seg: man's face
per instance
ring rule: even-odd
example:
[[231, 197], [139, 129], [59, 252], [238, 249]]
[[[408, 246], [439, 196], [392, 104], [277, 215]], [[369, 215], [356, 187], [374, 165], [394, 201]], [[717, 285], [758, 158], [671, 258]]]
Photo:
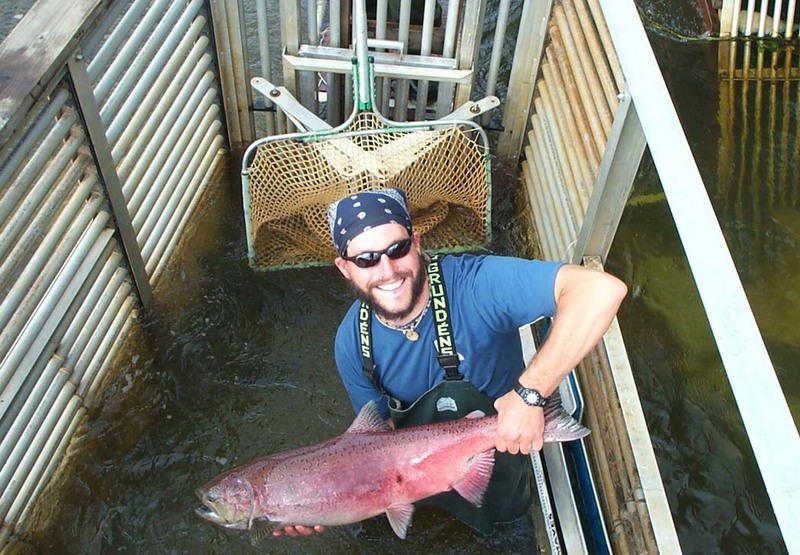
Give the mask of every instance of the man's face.
[[[335, 260], [336, 265], [345, 278], [349, 280], [358, 297], [369, 304], [378, 315], [389, 321], [403, 320], [413, 313], [420, 301], [426, 282], [422, 253], [419, 244], [419, 233], [414, 233], [411, 248], [408, 254], [401, 258], [394, 260], [383, 254], [376, 265], [368, 268], [360, 268], [354, 263], [341, 258]], [[391, 245], [408, 237], [407, 229], [398, 224], [384, 224], [361, 233], [352, 240], [345, 254], [350, 258], [362, 253], [383, 251]]]

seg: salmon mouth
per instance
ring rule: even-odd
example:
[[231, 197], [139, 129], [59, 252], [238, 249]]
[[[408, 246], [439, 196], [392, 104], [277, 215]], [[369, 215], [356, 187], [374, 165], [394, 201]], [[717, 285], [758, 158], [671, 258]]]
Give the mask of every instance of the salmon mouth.
[[216, 511], [204, 504], [203, 504], [198, 507], [195, 510], [196, 513], [203, 518], [209, 520], [216, 522], [221, 522], [222, 520]]

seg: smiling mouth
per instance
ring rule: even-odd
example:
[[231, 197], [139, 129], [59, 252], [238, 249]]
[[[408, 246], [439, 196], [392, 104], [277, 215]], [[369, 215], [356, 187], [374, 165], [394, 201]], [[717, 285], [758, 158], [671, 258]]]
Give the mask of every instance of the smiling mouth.
[[375, 288], [381, 291], [387, 292], [391, 292], [395, 291], [401, 287], [405, 280], [406, 279], [398, 279], [400, 280], [395, 280], [391, 282], [380, 284], [375, 286]]

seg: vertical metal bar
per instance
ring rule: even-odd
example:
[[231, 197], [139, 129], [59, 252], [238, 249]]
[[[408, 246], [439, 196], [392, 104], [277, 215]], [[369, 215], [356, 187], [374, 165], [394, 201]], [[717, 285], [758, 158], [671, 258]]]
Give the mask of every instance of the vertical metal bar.
[[210, 11], [212, 18], [215, 40], [215, 47], [217, 52], [224, 110], [228, 131], [228, 140], [233, 149], [242, 149], [255, 139], [255, 126], [251, 110], [250, 75], [246, 45], [243, 0], [210, 0]]
[[547, 27], [552, 5], [552, 0], [524, 2], [522, 11], [512, 67], [512, 71], [510, 75], [503, 119], [503, 129], [498, 141], [498, 155], [506, 159], [514, 159], [519, 156], [525, 136], [537, 77], [543, 56], [544, 44], [547, 33]]
[[[510, 8], [510, 0], [499, 0], [496, 17], [495, 31], [486, 80], [486, 87], [485, 96], [489, 96], [494, 95], [496, 91], [499, 68], [503, 52], [503, 46], [505, 41], [509, 10]], [[482, 115], [481, 120], [482, 125], [487, 126], [491, 123], [492, 113], [491, 111]]]
[[737, 6], [735, 5], [741, 0], [723, 0], [721, 8], [719, 12], [719, 19], [720, 37], [730, 36], [732, 26], [734, 23], [734, 17], [738, 18], [738, 14], [735, 15], [734, 10]]
[[[273, 81], [269, 42], [270, 37], [269, 32], [266, 0], [256, 0], [257, 24], [257, 30], [260, 60], [261, 75], [271, 82]], [[265, 106], [268, 110], [265, 114], [266, 128], [266, 132], [268, 137], [276, 133], [274, 112], [268, 111], [274, 109], [274, 105], [269, 99], [267, 95], [264, 95]]]
[[[397, 79], [395, 82], [395, 97], [393, 117], [394, 121], [406, 121], [407, 115], [409, 92], [409, 81], [404, 79]], [[400, 13], [398, 31], [398, 40], [404, 44], [404, 53], [408, 52], [410, 32], [411, 0], [400, 0]]]
[[[432, 50], [433, 24], [435, 16], [436, 0], [425, 0], [422, 35], [420, 50], [420, 55], [429, 56]], [[418, 121], [424, 119], [427, 109], [429, 84], [427, 80], [420, 79], [417, 83], [417, 95], [414, 119]]]
[[[344, 97], [348, 96], [350, 92], [344, 86], [344, 80], [341, 74], [334, 73], [327, 73], [327, 120], [332, 126], [336, 126], [344, 121]], [[332, 47], [341, 47], [342, 43], [342, 33], [341, 35], [342, 20], [341, 16], [342, 4], [340, 0], [330, 0], [329, 11], [329, 45]]]
[[[456, 55], [458, 69], [469, 69], [475, 67], [479, 49], [483, 17], [484, 16], [486, 0], [466, 0], [463, 19], [462, 32], [458, 51]], [[472, 91], [473, 83], [461, 84], [456, 86], [455, 105], [460, 106], [470, 99]]]
[[[299, 51], [300, 39], [300, 16], [299, 3], [295, 0], [279, 0], [280, 9], [281, 33], [284, 48], [286, 53], [292, 55], [297, 55]], [[291, 68], [288, 64], [283, 64], [283, 86], [296, 98], [302, 98], [298, 89], [298, 76], [296, 71]], [[291, 132], [295, 130], [295, 126], [290, 121], [286, 120], [285, 131], [282, 124], [279, 127], [281, 132]], [[279, 112], [280, 118], [285, 118], [284, 112]]]
[[787, 7], [787, 16], [785, 36], [787, 40], [793, 38], [794, 28], [793, 30], [794, 25], [796, 4], [796, 0], [789, 0]]
[[580, 263], [585, 256], [598, 256], [602, 262], [605, 262], [618, 226], [647, 142], [640, 124], [636, 110], [629, 95], [624, 94], [620, 100], [616, 115], [611, 130], [608, 143], [593, 190], [584, 222], [580, 229], [576, 246], [571, 259], [572, 263]]
[[124, 197], [108, 143], [100, 119], [97, 103], [91, 88], [85, 62], [80, 55], [71, 58], [68, 62], [69, 72], [80, 111], [83, 118], [100, 177], [115, 221], [119, 238], [126, 256], [126, 260], [142, 306], [148, 309], [152, 303], [152, 291]]
[[[457, 26], [459, 19], [459, 12], [460, 4], [459, 0], [447, 0], [447, 8], [445, 14], [445, 26], [442, 56], [446, 58], [453, 58], [455, 53]], [[443, 117], [452, 110], [455, 90], [455, 85], [451, 83], [440, 83], [437, 96], [436, 111], [436, 118]]]

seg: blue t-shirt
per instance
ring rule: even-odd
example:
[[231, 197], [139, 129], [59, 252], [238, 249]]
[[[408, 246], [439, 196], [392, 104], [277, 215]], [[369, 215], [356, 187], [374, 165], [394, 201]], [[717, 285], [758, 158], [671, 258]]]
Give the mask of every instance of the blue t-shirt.
[[[460, 360], [459, 370], [470, 383], [492, 398], [497, 398], [508, 392], [515, 384], [524, 367], [518, 327], [555, 313], [554, 287], [555, 277], [562, 263], [488, 255], [460, 255], [440, 258], [454, 340]], [[406, 404], [412, 403], [444, 378], [444, 371], [437, 359], [432, 310], [428, 310], [417, 328], [419, 339], [411, 342], [399, 331], [388, 328], [373, 313], [372, 318], [372, 354], [380, 383], [386, 391]], [[359, 300], [349, 308], [338, 329], [335, 341], [335, 358], [340, 375], [356, 412], [370, 400], [374, 400], [385, 418], [389, 416], [387, 402], [363, 372], [358, 324]]]

